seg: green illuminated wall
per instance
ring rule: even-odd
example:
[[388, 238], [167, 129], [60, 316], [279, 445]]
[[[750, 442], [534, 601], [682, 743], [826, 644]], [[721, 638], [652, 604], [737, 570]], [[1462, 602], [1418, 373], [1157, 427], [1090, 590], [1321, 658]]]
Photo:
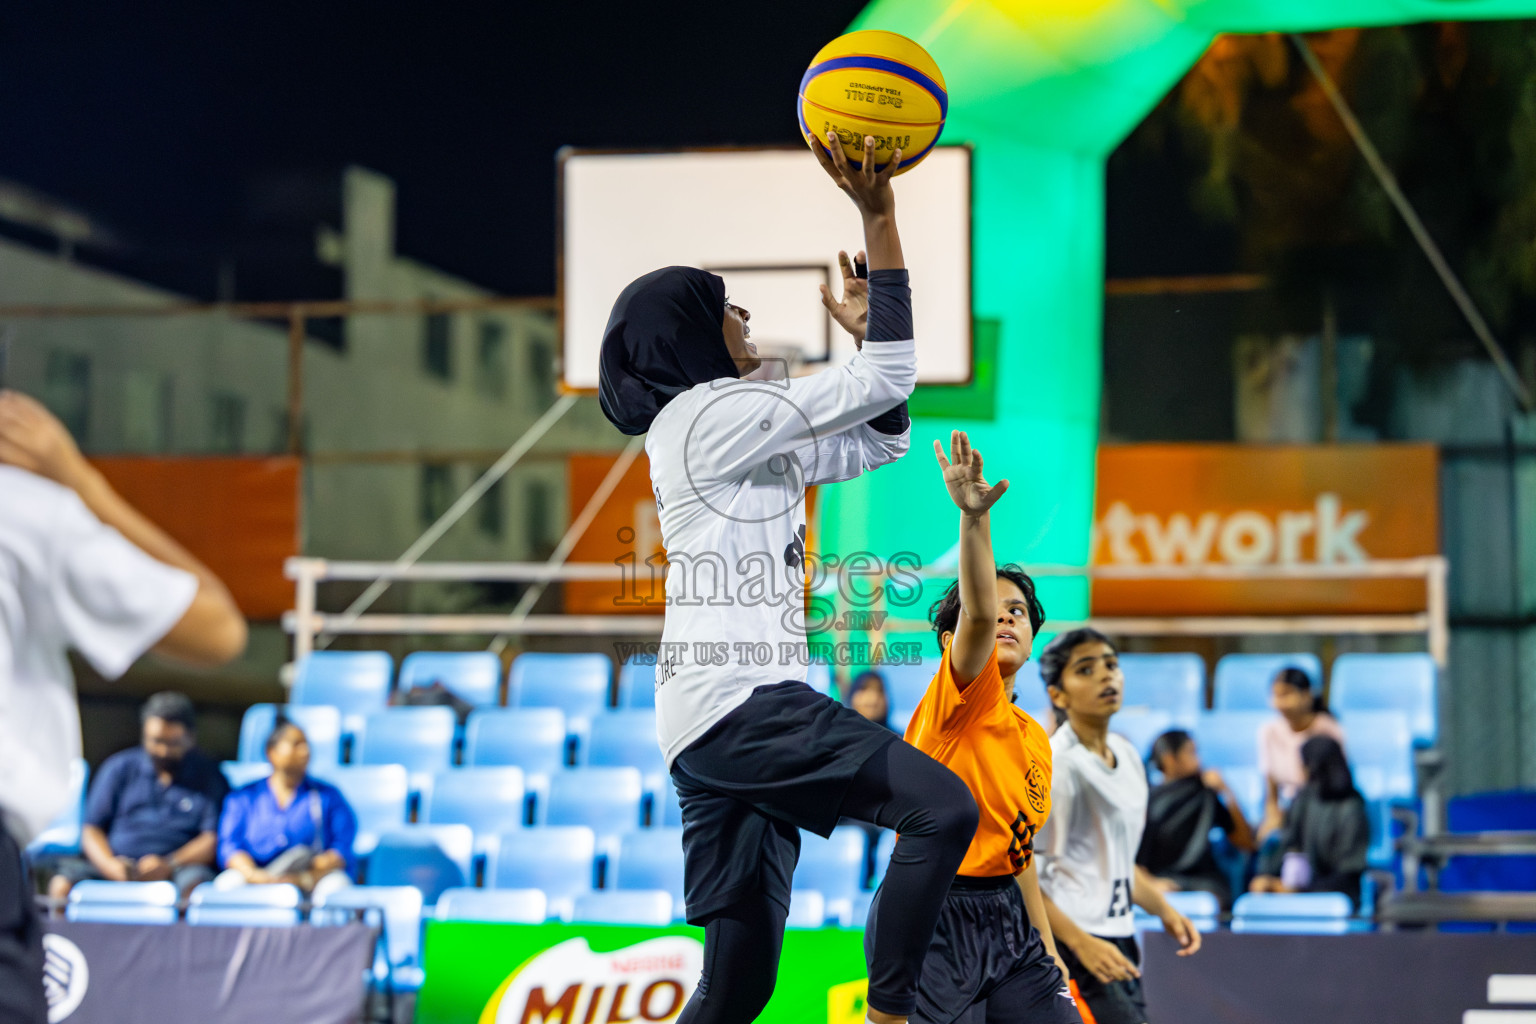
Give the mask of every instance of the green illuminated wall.
[[[933, 470], [932, 441], [957, 427], [968, 430], [987, 458], [989, 478], [1008, 477], [1013, 486], [993, 518], [998, 558], [1034, 563], [1086, 564], [1089, 552], [1100, 392], [1104, 161], [1221, 32], [1297, 31], [1422, 21], [1510, 18], [1536, 15], [1536, 0], [874, 0], [852, 27], [897, 31], [919, 41], [939, 61], [951, 93], [944, 142], [969, 142], [975, 146], [974, 217], [974, 315], [998, 322], [995, 415], [986, 420], [920, 416], [914, 419], [911, 455], [861, 480], [830, 489], [821, 519], [822, 551], [915, 552], [929, 563], [955, 544], [957, 519]], [[1089, 610], [1086, 584], [1046, 579], [1041, 587], [1052, 618], [1081, 618]], [[921, 302], [921, 281], [914, 281], [914, 300]]]

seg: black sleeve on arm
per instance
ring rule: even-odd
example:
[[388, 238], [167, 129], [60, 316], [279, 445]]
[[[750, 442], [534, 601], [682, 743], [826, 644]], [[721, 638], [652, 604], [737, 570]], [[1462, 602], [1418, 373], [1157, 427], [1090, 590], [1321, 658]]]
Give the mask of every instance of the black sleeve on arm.
[[[904, 269], [873, 269], [869, 276], [869, 306], [865, 341], [870, 342], [908, 340], [913, 338], [913, 322], [908, 270]], [[866, 422], [873, 429], [886, 435], [898, 435], [905, 432], [910, 424], [907, 402], [903, 402]]]

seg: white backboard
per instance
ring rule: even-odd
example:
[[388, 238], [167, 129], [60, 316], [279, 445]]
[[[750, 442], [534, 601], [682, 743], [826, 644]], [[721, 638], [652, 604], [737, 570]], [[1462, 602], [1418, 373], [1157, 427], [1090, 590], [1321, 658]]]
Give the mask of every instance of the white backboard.
[[[833, 185], [807, 148], [651, 152], [562, 154], [560, 245], [564, 385], [588, 391], [598, 386], [599, 346], [614, 300], [628, 282], [668, 264], [709, 268], [724, 278], [730, 300], [750, 310], [752, 340], [765, 355], [793, 349], [809, 360], [807, 371], [846, 360], [856, 352], [851, 338], [833, 323], [821, 305], [816, 285], [827, 282], [838, 292], [837, 252], [863, 249], [861, 222], [851, 202]], [[971, 238], [970, 151], [963, 147], [939, 147], [916, 169], [895, 180], [898, 223], [912, 283], [920, 384], [966, 384], [971, 378]]]

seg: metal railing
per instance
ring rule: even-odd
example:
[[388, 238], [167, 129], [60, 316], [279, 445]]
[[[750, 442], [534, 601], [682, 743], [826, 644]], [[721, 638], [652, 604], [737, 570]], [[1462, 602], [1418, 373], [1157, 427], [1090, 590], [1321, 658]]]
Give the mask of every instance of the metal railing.
[[[321, 612], [317, 607], [317, 587], [324, 581], [426, 581], [550, 583], [633, 579], [634, 569], [617, 564], [561, 563], [394, 563], [292, 558], [285, 565], [286, 575], [295, 582], [295, 609], [284, 617], [284, 628], [293, 634], [295, 661], [311, 653], [319, 636], [343, 634], [423, 634], [660, 636], [663, 616], [620, 613], [597, 615], [532, 615], [525, 610], [493, 614], [357, 614]], [[1122, 581], [1423, 579], [1425, 586], [1425, 610], [1406, 614], [1378, 614], [1095, 617], [1091, 623], [1108, 634], [1123, 636], [1218, 636], [1309, 633], [1324, 635], [1424, 635], [1429, 653], [1443, 670], [1449, 649], [1446, 559], [1434, 556], [1343, 565], [1197, 566], [1026, 566], [1024, 570], [1034, 577], [1072, 577]], [[930, 627], [923, 620], [891, 618], [871, 633], [927, 631]], [[953, 569], [923, 568], [914, 571], [928, 580], [953, 576]], [[1064, 630], [1084, 623], [1050, 619], [1052, 630]]]

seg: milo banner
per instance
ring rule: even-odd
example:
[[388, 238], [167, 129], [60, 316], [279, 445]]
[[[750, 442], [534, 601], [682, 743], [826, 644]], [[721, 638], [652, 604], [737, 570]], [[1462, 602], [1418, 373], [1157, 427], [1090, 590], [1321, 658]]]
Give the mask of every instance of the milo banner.
[[[425, 984], [417, 1003], [416, 1024], [643, 1024], [675, 1021], [696, 985], [703, 963], [703, 930], [691, 927], [651, 928], [553, 924], [530, 926], [460, 922], [428, 922], [425, 943]], [[759, 1021], [768, 1024], [864, 1024], [866, 987], [862, 930], [791, 930], [786, 934], [775, 995]]]

